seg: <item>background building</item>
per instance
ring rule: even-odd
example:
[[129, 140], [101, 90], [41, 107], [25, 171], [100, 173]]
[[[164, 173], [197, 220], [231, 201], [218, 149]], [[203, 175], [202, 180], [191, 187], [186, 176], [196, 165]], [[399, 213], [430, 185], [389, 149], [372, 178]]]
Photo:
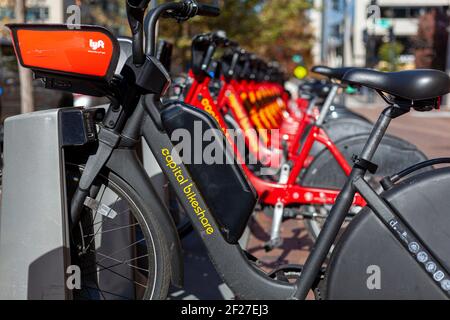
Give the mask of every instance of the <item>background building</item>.
[[[20, 80], [17, 62], [11, 42], [9, 38], [10, 34], [9, 29], [5, 27], [5, 23], [15, 22], [15, 10], [16, 0], [0, 0], [0, 120], [23, 111], [21, 104], [21, 88], [25, 87]], [[26, 0], [25, 18], [27, 22], [44, 23], [64, 23], [65, 17], [66, 3], [71, 4], [75, 1], [55, 0]], [[73, 104], [73, 97], [69, 94], [55, 91], [49, 94], [48, 90], [44, 89], [41, 80], [32, 81], [30, 76], [29, 86], [30, 90], [28, 97], [32, 95], [32, 99], [27, 100], [31, 102], [26, 105], [38, 110], [50, 106], [65, 105], [69, 105]]]
[[314, 0], [314, 10], [312, 10], [310, 18], [312, 24], [315, 31], [315, 37], [316, 41], [313, 50], [315, 64], [326, 61], [330, 65], [341, 65], [344, 59], [345, 47], [344, 49], [345, 40], [346, 19], [352, 19], [353, 11], [353, 4], [354, 0]]
[[447, 58], [449, 14], [450, 0], [338, 0], [315, 0], [315, 11], [311, 13], [317, 42], [313, 51], [315, 63], [324, 63], [334, 66], [338, 66], [343, 64], [359, 66], [379, 67], [388, 69], [422, 67], [431, 67], [443, 70], [448, 67]]
[[[65, 9], [65, 0], [27, 0], [26, 3], [27, 8], [26, 17], [27, 21], [39, 22], [48, 23], [61, 23], [64, 21]], [[10, 20], [14, 20], [14, 5], [15, 1], [7, 0], [0, 0], [0, 21]]]
[[[399, 58], [400, 63], [409, 64], [415, 67], [416, 61], [416, 50], [420, 47], [434, 45], [428, 39], [424, 45], [424, 38], [423, 29], [437, 30], [441, 38], [440, 43], [446, 45], [448, 36], [446, 28], [448, 27], [447, 12], [450, 4], [450, 0], [380, 0], [376, 1], [366, 0], [359, 0], [355, 2], [355, 20], [353, 26], [353, 40], [354, 64], [359, 66], [368, 65], [370, 66], [379, 60], [378, 54], [381, 46], [385, 43], [394, 42], [401, 44], [403, 48]], [[376, 5], [380, 8], [379, 12], [380, 16], [367, 19], [367, 13], [369, 5]], [[447, 53], [440, 50], [440, 52], [435, 52], [444, 62]], [[427, 22], [428, 28], [423, 24]], [[438, 33], [432, 32], [433, 35]], [[418, 67], [423, 66], [419, 64]]]

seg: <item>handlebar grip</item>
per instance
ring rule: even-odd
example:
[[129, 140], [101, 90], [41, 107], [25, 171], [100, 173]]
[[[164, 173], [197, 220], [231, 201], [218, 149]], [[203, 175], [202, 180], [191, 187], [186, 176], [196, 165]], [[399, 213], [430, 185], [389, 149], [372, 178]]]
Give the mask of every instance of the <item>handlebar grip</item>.
[[127, 5], [133, 8], [140, 8], [145, 10], [146, 9], [148, 5], [151, 0], [127, 0]]
[[197, 10], [196, 15], [200, 16], [215, 17], [219, 16], [221, 12], [220, 8], [211, 5], [199, 3], [197, 3]]
[[228, 47], [237, 48], [239, 47], [239, 45], [236, 41], [230, 40], [228, 40], [227, 45]]
[[203, 71], [207, 71], [208, 68], [210, 64], [216, 48], [215, 45], [210, 45], [204, 57], [202, 62], [201, 69]]

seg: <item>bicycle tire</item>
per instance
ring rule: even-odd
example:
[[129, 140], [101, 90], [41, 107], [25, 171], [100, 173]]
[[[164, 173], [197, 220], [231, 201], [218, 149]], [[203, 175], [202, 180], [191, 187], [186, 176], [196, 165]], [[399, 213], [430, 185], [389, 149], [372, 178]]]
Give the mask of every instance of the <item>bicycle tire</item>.
[[[153, 300], [166, 299], [170, 283], [170, 265], [168, 245], [156, 216], [145, 206], [143, 201], [133, 188], [112, 172], [108, 172], [97, 177], [94, 183], [95, 186], [104, 186], [109, 188], [114, 192], [121, 196], [128, 204], [133, 217], [138, 223], [141, 232], [149, 249], [147, 262], [150, 270], [150, 265], [154, 264], [154, 271], [150, 277], [150, 272], [148, 272], [146, 292], [140, 294], [140, 298], [144, 300], [155, 299]], [[74, 189], [75, 183], [81, 174], [83, 166], [70, 164], [66, 164], [68, 197], [70, 204], [70, 196]], [[79, 263], [81, 259], [77, 255], [79, 251], [76, 235], [77, 231], [71, 232], [71, 255], [72, 261]], [[84, 287], [73, 291], [74, 299], [88, 299], [92, 298], [91, 291], [96, 288], [88, 288]], [[93, 299], [97, 298], [107, 300], [106, 297], [113, 299], [123, 299], [128, 298], [133, 299], [133, 296], [115, 296], [115, 292], [106, 291], [100, 294], [94, 295]], [[81, 274], [94, 268], [92, 265], [84, 265], [80, 263]], [[105, 268], [97, 272], [102, 272], [108, 268]], [[95, 256], [99, 255], [96, 248]], [[142, 256], [133, 259], [141, 259], [142, 262]], [[133, 248], [134, 253], [139, 249]], [[136, 294], [140, 290], [135, 288]], [[102, 289], [97, 285], [99, 292]], [[85, 226], [83, 231], [88, 231]], [[90, 261], [93, 258], [91, 253]], [[124, 290], [122, 287], [117, 290]], [[85, 220], [87, 215], [83, 215]], [[87, 297], [85, 292], [89, 292]], [[133, 270], [134, 274], [138, 271]], [[96, 259], [96, 268], [98, 267]], [[97, 235], [94, 233], [93, 238]], [[128, 260], [124, 260], [123, 264]]]

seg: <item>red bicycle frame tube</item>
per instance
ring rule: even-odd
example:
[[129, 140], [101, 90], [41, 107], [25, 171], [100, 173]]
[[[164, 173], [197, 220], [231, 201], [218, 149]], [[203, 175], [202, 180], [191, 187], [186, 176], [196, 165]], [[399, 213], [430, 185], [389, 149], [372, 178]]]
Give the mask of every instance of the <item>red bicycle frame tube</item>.
[[243, 132], [245, 139], [250, 151], [259, 161], [265, 165], [270, 165], [271, 167], [278, 168], [282, 157], [282, 151], [277, 148], [273, 148], [269, 149], [260, 139], [258, 135], [258, 129], [254, 126], [240, 98], [240, 95], [233, 84], [225, 82], [223, 88], [223, 94], [219, 95], [218, 106], [228, 106], [231, 113], [240, 126], [240, 128]]

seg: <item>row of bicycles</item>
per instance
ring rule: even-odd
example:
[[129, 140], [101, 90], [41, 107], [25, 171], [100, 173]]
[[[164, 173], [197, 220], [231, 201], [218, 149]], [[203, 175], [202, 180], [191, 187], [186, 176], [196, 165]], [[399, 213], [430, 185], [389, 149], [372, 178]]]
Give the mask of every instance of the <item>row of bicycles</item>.
[[[64, 155], [70, 227], [70, 260], [82, 269], [82, 286], [72, 292], [73, 299], [165, 299], [170, 285], [183, 286], [182, 250], [180, 240], [190, 227], [200, 236], [219, 275], [239, 299], [305, 299], [312, 290], [316, 299], [448, 299], [450, 292], [450, 258], [448, 251], [450, 220], [447, 212], [450, 200], [445, 194], [450, 186], [450, 170], [444, 166], [438, 169], [432, 166], [447, 164], [449, 159], [429, 159], [411, 143], [385, 133], [391, 121], [413, 110], [424, 112], [439, 109], [441, 99], [450, 89], [450, 76], [437, 70], [419, 70], [385, 73], [370, 69], [315, 67], [311, 70], [325, 80], [309, 80], [299, 84], [296, 98], [285, 90], [286, 79], [277, 62], [268, 63], [244, 49], [220, 32], [200, 34], [192, 40], [192, 57], [188, 74], [172, 81], [167, 70], [170, 64], [170, 44], [156, 41], [156, 25], [161, 17], [182, 21], [198, 16], [218, 16], [220, 9], [193, 0], [165, 3], [147, 11], [150, 0], [127, 0], [126, 4], [132, 39], [115, 38], [106, 28], [91, 26], [71, 31], [64, 26], [9, 24], [19, 62], [45, 81], [48, 88], [109, 98], [109, 105], [82, 109], [89, 127], [97, 128], [86, 144], [65, 147]], [[281, 226], [288, 219], [302, 219], [314, 244], [304, 265], [283, 265], [269, 272], [260, 268], [257, 260], [239, 242], [253, 213], [262, 210], [273, 218], [265, 249], [271, 250], [282, 245]], [[387, 104], [375, 124], [334, 101], [348, 86], [369, 88], [377, 91]], [[175, 204], [168, 207], [155, 190], [162, 187], [152, 184], [138, 155], [142, 140], [147, 144], [168, 181]], [[56, 38], [64, 47], [59, 58], [36, 54], [53, 48]], [[372, 270], [378, 270], [381, 280], [374, 285], [370, 277]]]

